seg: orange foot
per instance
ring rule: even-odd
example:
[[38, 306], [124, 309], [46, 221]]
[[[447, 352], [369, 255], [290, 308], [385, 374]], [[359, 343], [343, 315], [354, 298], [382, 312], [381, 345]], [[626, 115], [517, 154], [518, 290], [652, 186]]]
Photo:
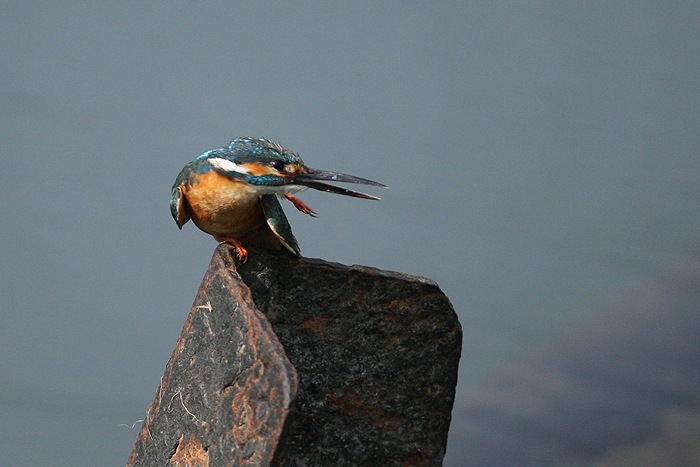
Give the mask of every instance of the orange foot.
[[215, 240], [219, 242], [231, 244], [236, 250], [236, 252], [241, 262], [245, 263], [247, 260], [248, 252], [243, 246], [240, 241], [235, 238], [231, 237], [219, 236], [214, 236]]
[[298, 198], [295, 197], [290, 194], [284, 194], [284, 196], [287, 200], [291, 201], [298, 210], [309, 215], [313, 217], [317, 217], [316, 213], [313, 209]]

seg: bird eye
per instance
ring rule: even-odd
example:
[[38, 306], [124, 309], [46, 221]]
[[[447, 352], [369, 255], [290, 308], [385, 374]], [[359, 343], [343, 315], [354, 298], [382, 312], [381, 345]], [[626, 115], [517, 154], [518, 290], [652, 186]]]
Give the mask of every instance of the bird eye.
[[282, 161], [276, 160], [274, 160], [270, 162], [270, 165], [275, 169], [281, 172], [282, 172], [285, 167], [285, 165]]

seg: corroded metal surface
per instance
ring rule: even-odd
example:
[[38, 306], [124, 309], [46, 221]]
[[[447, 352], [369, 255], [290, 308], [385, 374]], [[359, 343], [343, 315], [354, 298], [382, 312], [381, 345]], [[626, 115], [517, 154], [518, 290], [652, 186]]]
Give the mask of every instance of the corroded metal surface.
[[286, 416], [297, 391], [297, 376], [268, 322], [252, 303], [249, 290], [235, 273], [228, 250], [220, 249], [214, 256], [193, 305], [128, 461], [128, 466], [185, 466], [266, 465], [270, 463], [279, 439]]

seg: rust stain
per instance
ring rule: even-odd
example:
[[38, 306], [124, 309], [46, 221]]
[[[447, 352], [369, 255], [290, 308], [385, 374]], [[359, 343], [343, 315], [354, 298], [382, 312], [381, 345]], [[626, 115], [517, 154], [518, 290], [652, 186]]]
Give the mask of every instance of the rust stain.
[[337, 405], [340, 409], [348, 415], [364, 418], [377, 427], [386, 427], [394, 425], [402, 421], [403, 417], [390, 413], [380, 408], [367, 403], [355, 394], [344, 394], [333, 399], [332, 402]]
[[183, 434], [179, 439], [178, 445], [174, 454], [170, 457], [169, 467], [209, 467], [209, 453], [200, 440], [194, 437]]
[[327, 329], [329, 322], [328, 318], [320, 316], [310, 316], [312, 317], [305, 318], [299, 325], [300, 328], [306, 330], [317, 333], [323, 333]]
[[401, 459], [401, 465], [404, 467], [426, 467], [432, 464], [431, 462], [423, 457], [420, 453], [409, 453]]
[[[246, 371], [246, 375], [241, 380], [242, 386], [237, 387], [231, 402], [233, 419], [232, 430], [232, 438], [238, 450], [238, 455], [237, 459], [238, 465], [260, 465], [261, 448], [268, 442], [267, 437], [271, 427], [275, 426], [278, 421], [270, 418], [275, 416], [268, 410], [270, 401], [274, 402], [275, 398], [271, 391], [272, 383], [266, 373], [264, 364], [258, 360]], [[251, 339], [250, 344], [255, 347], [258, 343]]]

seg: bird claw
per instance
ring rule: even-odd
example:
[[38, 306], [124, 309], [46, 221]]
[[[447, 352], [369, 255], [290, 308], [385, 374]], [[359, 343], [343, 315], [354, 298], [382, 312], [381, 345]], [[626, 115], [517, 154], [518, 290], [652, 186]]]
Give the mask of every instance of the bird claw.
[[247, 262], [248, 252], [243, 246], [240, 241], [232, 237], [225, 237], [215, 236], [214, 238], [219, 242], [228, 244], [232, 245], [235, 249], [240, 261], [243, 263]]
[[294, 206], [300, 211], [313, 217], [318, 217], [317, 213], [309, 206], [302, 201], [301, 199], [297, 198], [290, 194], [285, 193], [284, 196], [286, 199], [293, 203]]

